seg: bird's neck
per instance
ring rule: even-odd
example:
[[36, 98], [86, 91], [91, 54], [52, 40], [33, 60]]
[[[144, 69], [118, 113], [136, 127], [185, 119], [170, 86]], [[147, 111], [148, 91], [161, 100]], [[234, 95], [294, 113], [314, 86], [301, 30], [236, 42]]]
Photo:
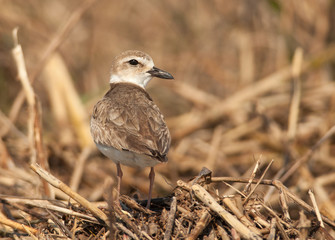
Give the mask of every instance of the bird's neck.
[[145, 89], [146, 85], [148, 84], [151, 79], [151, 77], [142, 77], [144, 78], [138, 77], [127, 77], [126, 79], [121, 77], [117, 75], [113, 75], [113, 73], [110, 78], [110, 84], [117, 83], [131, 83], [141, 87], [141, 88]]

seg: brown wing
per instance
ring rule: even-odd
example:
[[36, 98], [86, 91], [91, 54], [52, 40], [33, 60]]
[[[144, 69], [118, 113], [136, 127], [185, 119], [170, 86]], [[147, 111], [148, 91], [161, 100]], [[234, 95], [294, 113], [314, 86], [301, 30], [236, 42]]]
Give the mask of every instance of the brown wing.
[[106, 94], [104, 98], [97, 103], [94, 108], [91, 120], [91, 132], [95, 142], [103, 145], [110, 146], [120, 150], [125, 150], [148, 155], [161, 161], [167, 161], [166, 155], [169, 149], [171, 140], [169, 131], [165, 123], [164, 118], [157, 107], [153, 102], [148, 94], [141, 88], [135, 85], [126, 83], [112, 84], [110, 91]]

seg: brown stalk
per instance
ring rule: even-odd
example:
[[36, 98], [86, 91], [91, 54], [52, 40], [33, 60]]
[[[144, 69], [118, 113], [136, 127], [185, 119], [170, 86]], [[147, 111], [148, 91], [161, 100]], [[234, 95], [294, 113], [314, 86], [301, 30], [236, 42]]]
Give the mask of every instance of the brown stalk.
[[[45, 169], [49, 168], [43, 144], [42, 136], [41, 115], [40, 103], [37, 97], [34, 92], [33, 88], [30, 83], [26, 69], [23, 53], [21, 46], [18, 41], [18, 37], [17, 34], [18, 30], [17, 28], [13, 30], [13, 37], [15, 45], [12, 51], [13, 56], [18, 70], [18, 75], [21, 82], [28, 102], [29, 108], [28, 131], [29, 141], [30, 143], [31, 163], [35, 163], [37, 162]], [[44, 181], [42, 181], [44, 188], [44, 194], [50, 198], [54, 198], [49, 185]]]
[[228, 207], [241, 222], [255, 233], [259, 235], [261, 235], [260, 231], [254, 225], [237, 207], [230, 198], [224, 198], [223, 200], [224, 204]]
[[279, 201], [282, 208], [282, 210], [286, 219], [290, 220], [291, 219], [290, 216], [287, 202], [287, 198], [285, 192], [282, 191], [282, 189], [279, 189]]
[[[72, 133], [75, 133], [78, 141], [82, 148], [88, 147], [93, 145], [93, 142], [90, 133], [87, 116], [88, 114], [74, 85], [74, 81], [64, 60], [60, 54], [53, 54], [43, 69], [43, 79], [48, 91], [53, 113], [58, 126], [65, 129], [65, 131], [58, 135], [64, 143], [71, 142], [73, 141]], [[69, 119], [72, 127], [69, 130]]]
[[269, 236], [268, 234], [267, 240], [274, 240], [276, 235], [275, 236], [276, 232], [276, 227], [275, 229], [276, 225], [276, 218], [272, 218], [271, 220], [270, 231]]
[[324, 228], [325, 228], [321, 215], [321, 214], [318, 207], [315, 196], [312, 190], [309, 190], [308, 193], [312, 202], [316, 215], [321, 227]]
[[[257, 182], [255, 186], [250, 192], [243, 202], [243, 204], [247, 203], [248, 200], [255, 191], [258, 186], [265, 176], [265, 175], [274, 161], [273, 159], [268, 165], [267, 167], [260, 178]], [[250, 183], [250, 180], [249, 181]]]
[[199, 199], [207, 206], [213, 211], [216, 213], [223, 219], [232, 227], [235, 228], [238, 233], [245, 238], [250, 239], [262, 239], [256, 234], [258, 233], [253, 232], [249, 229], [232, 215], [220, 206], [215, 200], [204, 188], [197, 184], [192, 185], [192, 190], [196, 197]]
[[200, 219], [197, 223], [193, 230], [192, 230], [190, 234], [186, 239], [187, 240], [196, 240], [198, 237], [203, 231], [207, 226], [209, 223], [211, 219], [211, 215], [205, 208], [200, 215], [201, 215]]
[[[242, 102], [249, 101], [269, 91], [277, 88], [290, 79], [291, 75], [291, 66], [288, 66], [258, 81], [251, 84], [232, 95], [226, 99], [215, 104], [205, 111], [198, 111], [186, 114], [177, 118], [184, 118], [178, 128], [172, 131], [172, 135], [175, 140], [178, 140], [200, 129], [210, 125], [220, 120], [223, 115], [234, 110], [235, 109], [240, 108]], [[335, 44], [331, 44], [325, 49], [314, 55], [310, 59], [303, 61], [301, 69], [301, 74], [309, 70], [318, 68], [324, 64], [329, 62], [335, 58]]]
[[11, 220], [4, 217], [5, 216], [0, 216], [0, 223], [18, 230], [25, 232], [29, 232], [35, 235], [38, 233], [38, 230], [24, 225]]
[[309, 161], [315, 151], [315, 150], [319, 148], [323, 142], [330, 138], [335, 132], [335, 125], [331, 127], [326, 133], [312, 148], [307, 151], [305, 155], [298, 159], [286, 172], [280, 179], [281, 182], [285, 182], [288, 178], [292, 176], [292, 174], [296, 172], [303, 164]]
[[36, 163], [30, 165], [31, 169], [37, 173], [38, 175], [44, 179], [53, 186], [59, 189], [83, 206], [92, 212], [92, 214], [102, 220], [107, 224], [108, 224], [108, 217], [99, 209], [80, 195], [77, 193], [73, 191], [64, 183], [58, 179], [56, 178], [48, 172], [43, 169], [37, 164]]
[[215, 128], [212, 139], [211, 144], [206, 161], [205, 166], [209, 169], [214, 169], [215, 167], [216, 160], [219, 152], [220, 152], [220, 148], [222, 137], [223, 127], [220, 125]]
[[331, 173], [329, 174], [323, 175], [315, 179], [315, 181], [313, 187], [315, 194], [317, 195], [320, 202], [320, 211], [326, 216], [333, 220], [335, 219], [335, 208], [334, 203], [328, 194], [325, 188], [325, 186], [331, 184], [335, 182], [335, 173]]
[[293, 60], [292, 66], [293, 88], [293, 94], [290, 107], [288, 123], [288, 130], [287, 132], [288, 140], [291, 141], [293, 140], [296, 134], [297, 127], [298, 123], [299, 108], [301, 99], [301, 78], [300, 80], [301, 71], [303, 60], [303, 52], [302, 48], [297, 48], [294, 55]]
[[177, 201], [176, 197], [172, 197], [172, 201], [170, 207], [170, 211], [167, 219], [166, 230], [164, 234], [164, 240], [168, 240], [172, 238], [171, 237], [174, 225], [175, 220], [175, 216], [177, 208]]
[[76, 163], [73, 173], [71, 177], [70, 183], [69, 185], [72, 190], [73, 188], [73, 191], [77, 191], [82, 177], [85, 165], [85, 163], [90, 154], [92, 149], [88, 147], [85, 147], [82, 151], [77, 162]]
[[[41, 59], [36, 68], [30, 77], [32, 84], [40, 73], [44, 67], [49, 58], [59, 47], [64, 41], [79, 21], [83, 15], [97, 0], [86, 0], [72, 13], [70, 17], [65, 24], [56, 35], [49, 43], [45, 50]], [[9, 115], [12, 122], [16, 122], [15, 121], [22, 106], [24, 99], [25, 93], [21, 90], [14, 102]]]
[[1, 137], [0, 138], [0, 168], [8, 169], [10, 165], [12, 165], [14, 164], [12, 159], [8, 152], [7, 148], [3, 141]]
[[248, 184], [247, 184], [242, 192], [245, 194], [246, 194], [251, 191], [250, 190], [250, 189], [252, 181], [255, 177], [257, 172], [258, 171], [260, 166], [260, 163], [261, 155], [259, 159], [258, 159], [256, 163], [253, 171], [249, 181]]
[[[255, 184], [260, 183], [258, 184], [270, 185], [274, 186], [279, 190], [281, 190], [285, 192], [286, 196], [290, 198], [298, 204], [303, 208], [310, 213], [315, 215], [315, 212], [313, 208], [294, 194], [287, 189], [279, 180], [264, 180], [258, 181], [260, 180], [256, 179], [252, 181]], [[232, 182], [247, 183], [251, 180], [249, 179], [243, 178], [223, 177], [212, 177], [210, 182], [219, 182], [223, 181], [228, 182]], [[335, 223], [328, 218], [322, 215], [322, 217], [323, 221], [334, 228], [335, 228]]]
[[26, 206], [33, 207], [35, 207], [43, 209], [50, 210], [64, 214], [65, 214], [77, 217], [98, 223], [94, 217], [81, 213], [75, 211], [67, 208], [65, 208], [65, 201], [63, 207], [59, 206], [59, 203], [55, 204], [51, 201], [47, 200], [35, 199], [27, 199], [8, 197], [1, 197], [1, 201], [2, 200], [9, 204], [22, 204]]

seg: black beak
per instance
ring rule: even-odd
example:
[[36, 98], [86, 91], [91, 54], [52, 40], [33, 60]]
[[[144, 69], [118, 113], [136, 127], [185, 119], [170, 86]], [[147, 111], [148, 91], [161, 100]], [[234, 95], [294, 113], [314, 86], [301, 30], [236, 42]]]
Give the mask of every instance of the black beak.
[[164, 79], [174, 79], [174, 77], [169, 73], [165, 71], [155, 67], [154, 66], [151, 70], [147, 71], [150, 74], [154, 77], [156, 77]]

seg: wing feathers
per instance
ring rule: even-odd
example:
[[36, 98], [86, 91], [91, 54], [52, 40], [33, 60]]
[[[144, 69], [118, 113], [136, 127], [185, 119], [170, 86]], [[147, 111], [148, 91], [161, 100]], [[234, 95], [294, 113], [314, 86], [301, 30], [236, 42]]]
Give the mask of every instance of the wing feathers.
[[91, 132], [95, 142], [104, 145], [113, 147], [120, 150], [124, 149], [126, 150], [148, 155], [161, 161], [167, 161], [166, 155], [169, 149], [171, 140], [169, 131], [165, 123], [163, 116], [148, 94], [141, 88], [133, 84], [125, 83], [111, 84], [111, 88], [104, 98], [97, 103], [94, 108], [91, 120]]

